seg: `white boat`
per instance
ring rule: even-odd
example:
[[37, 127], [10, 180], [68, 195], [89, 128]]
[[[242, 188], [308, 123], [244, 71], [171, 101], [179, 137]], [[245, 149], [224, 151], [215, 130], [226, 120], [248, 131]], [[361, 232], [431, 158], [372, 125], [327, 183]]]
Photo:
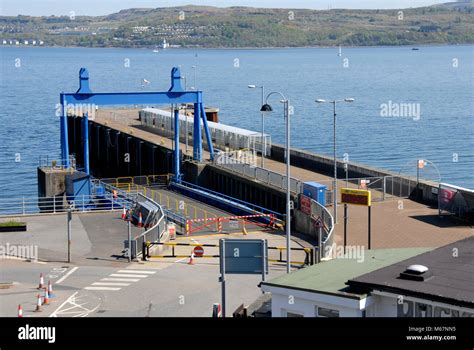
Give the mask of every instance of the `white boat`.
[[339, 45], [339, 49], [338, 56], [341, 57], [342, 55], [342, 49], [341, 45]]

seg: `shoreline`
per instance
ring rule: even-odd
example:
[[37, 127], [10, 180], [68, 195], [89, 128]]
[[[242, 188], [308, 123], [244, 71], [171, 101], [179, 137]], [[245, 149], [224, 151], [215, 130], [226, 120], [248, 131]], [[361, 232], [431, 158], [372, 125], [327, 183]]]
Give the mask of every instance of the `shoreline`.
[[[209, 50], [240, 50], [245, 51], [256, 50], [282, 50], [297, 49], [301, 50], [308, 49], [337, 49], [339, 45], [333, 46], [287, 46], [265, 47], [184, 47], [160, 49], [158, 53], [165, 51], [173, 51], [184, 50], [188, 51], [193, 50], [198, 50], [202, 51]], [[20, 49], [25, 48], [46, 48], [55, 49], [53, 48], [62, 49], [60, 48], [69, 49], [106, 49], [129, 50], [156, 50], [156, 48], [150, 47], [104, 47], [96, 46], [98, 47], [75, 46], [62, 46], [52, 45], [54, 46], [44, 45], [41, 46], [37, 45], [0, 45], [0, 48], [16, 48]], [[474, 43], [460, 43], [452, 44], [435, 43], [431, 44], [396, 45], [384, 45], [362, 46], [340, 46], [345, 49], [374, 48], [406, 48], [441, 47], [466, 46], [474, 46]]]

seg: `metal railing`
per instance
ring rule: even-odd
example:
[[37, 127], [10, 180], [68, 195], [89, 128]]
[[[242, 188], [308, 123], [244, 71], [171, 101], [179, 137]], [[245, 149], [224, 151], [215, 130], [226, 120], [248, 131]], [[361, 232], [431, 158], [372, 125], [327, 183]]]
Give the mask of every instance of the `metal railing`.
[[[142, 195], [138, 195], [144, 197], [149, 202], [153, 203], [158, 208], [158, 212], [155, 218], [155, 223], [149, 228], [144, 232], [134, 238], [135, 244], [132, 244], [132, 247], [135, 247], [135, 252], [132, 252], [132, 258], [137, 258], [140, 254], [145, 261], [146, 257], [147, 242], [159, 242], [163, 234], [166, 229], [166, 217], [165, 213], [160, 205], [148, 197]], [[137, 251], [140, 246], [141, 251]]]
[[66, 165], [67, 161], [69, 161], [69, 165], [68, 169], [76, 169], [76, 160], [74, 155], [70, 155], [68, 159], [63, 159], [46, 155], [42, 155], [39, 157], [38, 166], [44, 168], [62, 169], [66, 169]]
[[322, 241], [318, 242], [319, 246], [319, 260], [326, 257], [331, 255], [331, 251], [333, 246], [334, 238], [334, 221], [333, 217], [329, 211], [323, 206], [311, 198], [311, 219], [322, 231], [320, 236]]
[[39, 197], [29, 196], [4, 198], [0, 198], [0, 217], [6, 216], [32, 215], [57, 213], [64, 212], [70, 208], [77, 212], [84, 212], [104, 210], [109, 211], [121, 209], [123, 206], [130, 207], [130, 202], [127, 198], [119, 197], [115, 198], [111, 192], [101, 195], [94, 194], [90, 195], [70, 196]]
[[[282, 190], [286, 190], [286, 176], [276, 172], [271, 171], [267, 169], [245, 163], [242, 163], [235, 159], [229, 157], [225, 154], [218, 154], [214, 160], [214, 165], [222, 167], [238, 174], [264, 183]], [[296, 194], [301, 191], [301, 181], [292, 177], [290, 180], [290, 191]]]

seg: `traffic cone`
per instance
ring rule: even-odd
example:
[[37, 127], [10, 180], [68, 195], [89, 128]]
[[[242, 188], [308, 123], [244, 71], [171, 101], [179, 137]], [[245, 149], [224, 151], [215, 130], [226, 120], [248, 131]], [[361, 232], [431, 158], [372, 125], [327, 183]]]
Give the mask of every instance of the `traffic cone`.
[[139, 212], [139, 214], [138, 227], [143, 227], [142, 216], [141, 212]]
[[35, 312], [41, 312], [43, 311], [42, 308], [41, 296], [38, 293], [37, 298], [37, 303], [36, 307]]
[[126, 208], [124, 207], [123, 206], [123, 211], [121, 216], [122, 220], [125, 220], [127, 216]]
[[46, 287], [44, 290], [43, 305], [48, 305], [50, 304], [49, 299], [48, 289]]
[[53, 290], [51, 280], [49, 280], [48, 283], [48, 292], [49, 298], [54, 298], [55, 296], [53, 292]]
[[23, 317], [23, 310], [21, 305], [19, 303], [18, 308], [18, 317], [21, 318]]
[[39, 285], [37, 289], [42, 290], [44, 287], [44, 280], [43, 273], [40, 273], [40, 280]]
[[194, 259], [194, 252], [192, 252], [190, 258], [190, 259], [187, 264], [189, 265], [193, 265], [195, 264]]

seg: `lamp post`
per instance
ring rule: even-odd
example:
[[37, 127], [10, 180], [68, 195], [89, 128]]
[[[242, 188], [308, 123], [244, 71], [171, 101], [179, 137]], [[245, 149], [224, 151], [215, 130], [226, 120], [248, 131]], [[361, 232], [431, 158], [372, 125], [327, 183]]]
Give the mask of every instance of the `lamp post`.
[[284, 104], [284, 117], [286, 124], [286, 178], [287, 182], [286, 191], [286, 221], [285, 225], [286, 231], [286, 257], [287, 261], [286, 268], [288, 274], [291, 270], [291, 207], [290, 184], [290, 135], [289, 104], [289, 100], [280, 92], [270, 92], [266, 97], [262, 106], [260, 110], [262, 114], [274, 111], [268, 103], [268, 100], [272, 95], [277, 94], [283, 98], [279, 101]]
[[[264, 168], [264, 159], [266, 155], [266, 141], [264, 133], [264, 112], [261, 112], [261, 130], [262, 128], [261, 135], [261, 148], [262, 146], [261, 153], [261, 167]], [[262, 107], [265, 103], [265, 90], [264, 86], [248, 85], [248, 88], [252, 89], [256, 88], [260, 88], [261, 90], [261, 99]]]
[[354, 98], [346, 98], [342, 100], [337, 100], [327, 101], [323, 99], [316, 99], [315, 102], [318, 103], [329, 103], [333, 104], [333, 148], [334, 168], [333, 191], [333, 210], [334, 222], [337, 223], [337, 169], [336, 146], [336, 104], [339, 102], [343, 102], [350, 103], [354, 102]]

